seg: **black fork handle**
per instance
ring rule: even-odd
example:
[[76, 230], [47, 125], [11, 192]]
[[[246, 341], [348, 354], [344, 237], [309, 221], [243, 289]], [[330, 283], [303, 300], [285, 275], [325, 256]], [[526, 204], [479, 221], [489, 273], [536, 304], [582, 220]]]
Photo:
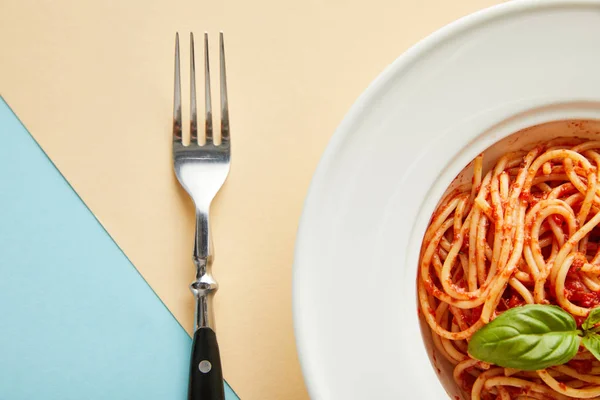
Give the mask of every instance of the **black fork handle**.
[[211, 328], [203, 327], [196, 330], [193, 340], [191, 359], [188, 400], [225, 400], [222, 369], [219, 349], [215, 332]]

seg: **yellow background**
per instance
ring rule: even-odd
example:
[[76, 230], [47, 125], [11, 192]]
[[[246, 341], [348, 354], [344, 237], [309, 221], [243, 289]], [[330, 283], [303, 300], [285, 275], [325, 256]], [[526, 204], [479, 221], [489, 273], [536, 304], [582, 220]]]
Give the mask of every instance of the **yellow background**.
[[46, 0], [3, 0], [0, 4], [0, 93], [177, 319], [190, 332], [193, 320], [193, 299], [187, 288], [195, 273], [191, 259], [194, 217], [192, 205], [173, 177], [170, 149], [170, 133], [172, 109], [174, 32], [182, 34], [184, 100], [184, 118], [187, 114], [188, 32], [195, 31], [198, 47], [203, 31], [210, 32], [213, 68], [216, 72], [218, 30], [225, 32], [233, 150], [231, 174], [212, 209], [215, 255], [214, 273], [221, 286], [216, 298], [217, 327], [226, 378], [242, 399], [307, 399], [295, 350], [291, 309], [291, 279], [294, 239], [304, 197], [317, 162], [331, 135], [354, 100], [383, 69], [411, 45], [452, 20], [501, 1], [495, 0], [380, 0], [360, 1], [338, 0], [221, 0], [209, 1], [125, 0], [116, 1]]

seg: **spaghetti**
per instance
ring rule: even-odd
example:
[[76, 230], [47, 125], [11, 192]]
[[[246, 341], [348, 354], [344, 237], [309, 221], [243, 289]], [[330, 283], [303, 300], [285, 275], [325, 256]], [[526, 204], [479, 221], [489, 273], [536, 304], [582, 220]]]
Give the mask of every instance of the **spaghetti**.
[[600, 305], [600, 154], [600, 141], [561, 138], [537, 146], [530, 150], [508, 153], [501, 157], [488, 173], [483, 172], [483, 154], [474, 159], [472, 183], [453, 191], [445, 197], [435, 211], [425, 234], [421, 251], [418, 279], [418, 293], [421, 312], [431, 330], [435, 348], [454, 368], [454, 380], [474, 400], [502, 399], [579, 399], [600, 398], [600, 362], [582, 346], [574, 358], [566, 364], [537, 371], [523, 371], [500, 367], [473, 359], [467, 352], [469, 339], [474, 333], [507, 309], [526, 304], [555, 304], [573, 315], [579, 326], [593, 307]]

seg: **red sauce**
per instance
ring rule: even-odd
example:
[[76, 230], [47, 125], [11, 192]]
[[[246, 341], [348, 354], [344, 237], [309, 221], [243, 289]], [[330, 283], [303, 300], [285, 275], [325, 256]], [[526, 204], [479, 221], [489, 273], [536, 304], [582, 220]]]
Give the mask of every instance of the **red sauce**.
[[498, 311], [505, 311], [512, 308], [523, 305], [526, 303], [522, 297], [515, 291], [511, 287], [507, 287], [503, 294], [497, 307]]
[[576, 324], [579, 328], [582, 325], [586, 318], [586, 317], [577, 316], [573, 316], [576, 322]]
[[578, 373], [583, 374], [588, 374], [591, 372], [593, 365], [592, 360], [572, 360], [568, 362], [569, 366], [575, 369]]
[[556, 297], [555, 286], [551, 285], [550, 286], [550, 281], [549, 279], [544, 283], [545, 291], [552, 299], [555, 299]]
[[461, 388], [467, 392], [471, 392], [473, 385], [475, 382], [475, 377], [468, 373], [469, 368], [465, 370], [464, 370], [459, 377], [459, 385]]
[[556, 224], [560, 226], [562, 225], [564, 220], [562, 216], [558, 214], [552, 214], [550, 217]]
[[483, 304], [472, 309], [471, 310], [470, 316], [469, 318], [465, 318], [470, 327], [471, 326], [473, 325], [480, 319], [483, 307]]
[[508, 308], [513, 308], [519, 306], [525, 305], [525, 301], [523, 300], [521, 296], [515, 293], [515, 294], [512, 295], [508, 302]]
[[426, 290], [429, 294], [433, 294], [434, 288], [433, 282], [431, 281], [431, 277], [430, 279], [424, 282], [425, 288]]
[[576, 257], [573, 261], [571, 268], [572, 271], [580, 271], [583, 266], [584, 266], [585, 262], [585, 258], [583, 257]]
[[527, 395], [529, 391], [529, 390], [525, 388], [511, 387], [504, 387], [505, 389], [509, 394], [511, 398], [514, 398], [521, 395]]
[[581, 281], [579, 276], [572, 269], [567, 276], [565, 283], [565, 297], [570, 301], [582, 307], [588, 308], [592, 308], [600, 305], [600, 293], [589, 291], [585, 285]]
[[531, 195], [529, 201], [528, 200], [529, 206], [530, 208], [534, 206], [545, 197], [543, 196], [541, 196]]

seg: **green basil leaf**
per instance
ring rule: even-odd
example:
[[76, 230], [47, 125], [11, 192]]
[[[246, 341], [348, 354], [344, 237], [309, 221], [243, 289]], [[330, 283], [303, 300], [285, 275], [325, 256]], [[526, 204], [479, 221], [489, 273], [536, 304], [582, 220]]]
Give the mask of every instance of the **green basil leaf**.
[[594, 328], [596, 324], [600, 323], [600, 307], [599, 307], [592, 309], [585, 321], [584, 321], [582, 325], [582, 329], [587, 330]]
[[469, 341], [468, 350], [470, 355], [476, 359], [503, 367], [532, 371], [566, 363], [577, 353], [580, 342], [576, 323], [573, 317], [561, 308], [556, 306], [532, 304], [513, 308], [504, 312], [491, 322], [476, 332]]
[[596, 359], [600, 360], [600, 335], [593, 333], [589, 332], [582, 338], [582, 343], [586, 349], [592, 353]]

